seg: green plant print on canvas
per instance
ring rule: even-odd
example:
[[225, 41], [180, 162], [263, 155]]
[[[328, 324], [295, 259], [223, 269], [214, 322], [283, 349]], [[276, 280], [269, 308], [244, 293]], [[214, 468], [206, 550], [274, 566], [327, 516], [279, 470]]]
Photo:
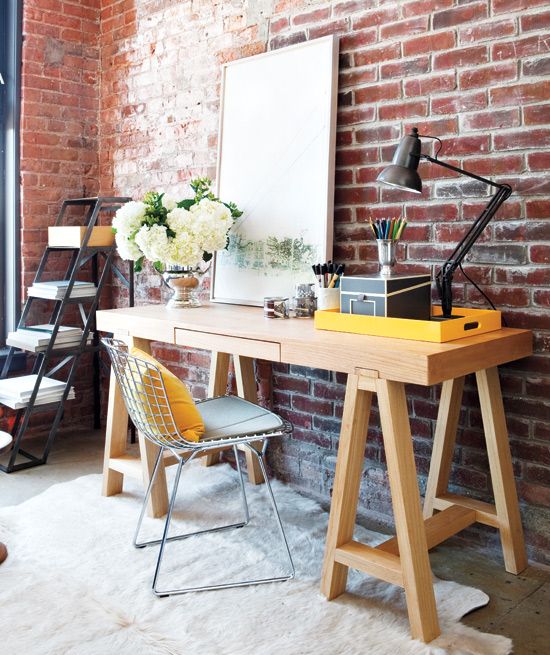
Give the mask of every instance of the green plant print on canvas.
[[224, 265], [234, 266], [240, 269], [247, 269], [262, 272], [266, 275], [273, 270], [297, 272], [304, 271], [309, 271], [316, 258], [316, 250], [315, 246], [305, 243], [303, 237], [298, 238], [269, 236], [264, 240], [256, 240], [244, 239], [241, 234], [234, 233], [229, 235], [229, 242], [227, 250], [220, 253]]

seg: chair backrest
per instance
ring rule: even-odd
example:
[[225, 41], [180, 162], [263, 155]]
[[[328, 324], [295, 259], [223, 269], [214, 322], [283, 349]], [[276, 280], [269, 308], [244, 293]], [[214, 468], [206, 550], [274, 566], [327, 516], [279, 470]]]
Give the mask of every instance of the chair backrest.
[[129, 416], [136, 427], [146, 438], [163, 447], [181, 447], [182, 436], [178, 432], [170, 406], [161, 373], [158, 368], [148, 362], [129, 354], [127, 346], [123, 341], [104, 337], [101, 341], [109, 354], [116, 379], [120, 387]]

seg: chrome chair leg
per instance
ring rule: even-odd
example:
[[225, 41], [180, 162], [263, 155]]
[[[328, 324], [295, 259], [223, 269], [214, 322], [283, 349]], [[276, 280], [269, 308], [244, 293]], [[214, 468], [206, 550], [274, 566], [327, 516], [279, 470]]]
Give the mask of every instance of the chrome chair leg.
[[136, 529], [133, 542], [134, 547], [139, 548], [144, 548], [152, 542], [138, 542], [138, 538], [144, 516], [151, 492], [159, 467], [163, 455], [164, 449], [160, 448], [155, 464], [151, 478], [149, 482]]
[[[201, 530], [172, 536], [166, 539], [167, 542], [182, 540], [186, 539], [190, 537], [208, 533], [219, 532], [227, 530], [240, 528], [245, 526], [250, 522], [248, 506], [244, 489], [244, 483], [241, 471], [241, 491], [243, 499], [243, 507], [245, 520], [235, 523]], [[163, 539], [155, 539], [144, 542], [137, 541], [142, 522], [145, 512], [152, 485], [158, 470], [158, 466], [160, 459], [160, 454], [156, 462], [152, 477], [148, 487], [140, 515], [134, 539], [134, 547], [141, 548], [158, 545], [162, 543]], [[187, 464], [199, 453], [194, 452], [185, 460], [180, 460]]]
[[248, 524], [250, 520], [250, 516], [246, 494], [242, 468], [239, 460], [237, 447], [236, 444], [233, 448], [238, 474], [240, 482], [242, 499], [244, 513], [245, 517], [245, 521], [244, 525]]
[[258, 451], [249, 444], [245, 444], [256, 456], [258, 460], [270, 499], [272, 507], [287, 554], [291, 572], [288, 576], [277, 578], [277, 580], [285, 580], [294, 578], [295, 574], [295, 569], [290, 550], [286, 536], [275, 499], [272, 490], [265, 466], [264, 459], [264, 453]]
[[167, 595], [167, 593], [158, 591], [156, 585], [167, 541], [170, 523], [177, 494], [180, 478], [185, 461], [181, 459], [178, 464], [176, 475], [170, 500], [160, 547], [153, 580], [152, 587], [154, 593], [160, 596]]
[[243, 494], [243, 505], [246, 515], [246, 523], [236, 524], [232, 526], [224, 526], [220, 528], [209, 529], [185, 535], [170, 537], [168, 535], [171, 518], [183, 467], [188, 461], [180, 461], [170, 501], [162, 539], [149, 544], [157, 543], [161, 544], [152, 585], [153, 591], [157, 596], [162, 597], [173, 595], [181, 595], [192, 592], [207, 591], [256, 585], [289, 580], [295, 576], [295, 570], [289, 547], [272, 490], [261, 453], [251, 446], [244, 444], [253, 451], [258, 459], [266, 485], [267, 490], [280, 533], [284, 544], [290, 566], [290, 573], [282, 576], [254, 579], [209, 585], [181, 588], [176, 588], [160, 590], [157, 585], [166, 544], [171, 541], [210, 532], [220, 531], [234, 527], [241, 527], [248, 523], [249, 517], [242, 475], [242, 471], [237, 458], [237, 466], [240, 476]]

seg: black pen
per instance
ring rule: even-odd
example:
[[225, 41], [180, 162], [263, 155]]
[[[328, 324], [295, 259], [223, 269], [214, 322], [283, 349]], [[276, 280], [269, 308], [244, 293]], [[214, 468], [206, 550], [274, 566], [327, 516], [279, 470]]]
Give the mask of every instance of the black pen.
[[323, 286], [321, 274], [321, 266], [320, 264], [316, 264], [311, 266], [315, 275], [317, 279], [320, 288]]
[[325, 289], [328, 285], [328, 281], [327, 277], [328, 273], [328, 267], [326, 263], [325, 263], [321, 265], [322, 286]]

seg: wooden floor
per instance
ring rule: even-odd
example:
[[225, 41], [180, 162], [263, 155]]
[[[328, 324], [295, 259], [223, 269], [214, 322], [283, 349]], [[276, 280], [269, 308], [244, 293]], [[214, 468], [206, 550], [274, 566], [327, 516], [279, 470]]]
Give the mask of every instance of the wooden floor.
[[[514, 640], [514, 655], [547, 655], [550, 638], [550, 623], [544, 618], [550, 616], [550, 568], [529, 566], [520, 576], [507, 574], [502, 565], [500, 552], [490, 558], [473, 549], [468, 549], [456, 541], [450, 540], [429, 553], [434, 573], [440, 578], [452, 580], [484, 590], [491, 598], [489, 605], [473, 612], [463, 619], [464, 623], [480, 630], [508, 636]], [[72, 434], [63, 433], [56, 442], [47, 466], [8, 475], [0, 474], [0, 507], [21, 503], [43, 491], [53, 484], [93, 473], [101, 473], [103, 454], [103, 435], [99, 432], [81, 432]], [[365, 526], [376, 529], [372, 524]]]

